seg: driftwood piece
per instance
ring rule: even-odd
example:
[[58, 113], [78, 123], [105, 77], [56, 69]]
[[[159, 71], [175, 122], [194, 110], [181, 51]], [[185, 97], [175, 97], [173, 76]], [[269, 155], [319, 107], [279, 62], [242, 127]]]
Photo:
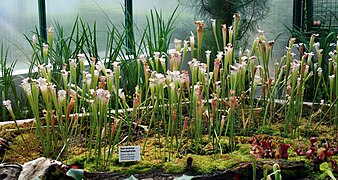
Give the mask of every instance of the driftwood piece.
[[51, 160], [47, 158], [43, 157], [28, 162], [24, 164], [23, 165], [23, 169], [19, 177], [19, 180], [33, 179], [38, 177], [42, 179], [46, 177], [45, 176], [48, 170], [52, 164]]
[[[3, 180], [27, 180], [39, 178], [42, 179], [48, 178], [50, 171], [55, 171], [59, 172], [63, 175], [64, 174], [65, 175], [69, 168], [67, 165], [65, 165], [58, 161], [53, 160], [43, 157], [36, 159], [28, 162], [22, 165], [14, 163], [6, 163], [0, 164], [0, 179]], [[67, 177], [67, 179], [71, 179], [73, 178]]]
[[[306, 170], [305, 163], [304, 161], [296, 161], [274, 160], [267, 160], [265, 161], [261, 161], [257, 162], [257, 168], [256, 166], [257, 174], [257, 179], [259, 179], [263, 178], [263, 166], [267, 164], [269, 164], [272, 168], [272, 165], [276, 163], [280, 165], [283, 179], [300, 179], [306, 178], [304, 174]], [[235, 179], [252, 179], [252, 163], [248, 162], [244, 163], [241, 163], [234, 167], [229, 169], [227, 169], [224, 171], [220, 171], [208, 174], [195, 176], [192, 180], [208, 180]]]
[[[163, 170], [157, 169], [144, 173], [138, 174], [134, 174], [133, 176], [138, 179], [141, 180], [171, 180], [180, 175], [176, 175], [168, 174], [164, 173]], [[116, 173], [108, 173], [92, 172], [94, 173], [88, 172], [84, 172], [84, 179], [93, 180], [116, 180], [129, 178], [131, 175], [122, 174]]]
[[[213, 180], [236, 179], [236, 178], [243, 179], [252, 179], [252, 164], [249, 162], [245, 163], [241, 163], [236, 166], [232, 168], [227, 169], [223, 171], [218, 171], [202, 175], [195, 175], [192, 166], [192, 170], [185, 173], [194, 176], [193, 180]], [[266, 163], [272, 166], [275, 162], [280, 165], [282, 172], [283, 179], [295, 179], [306, 178], [304, 174], [306, 170], [304, 161], [296, 161], [274, 160], [268, 160], [266, 161], [261, 161], [257, 162], [257, 178], [261, 179], [263, 175], [263, 167]], [[142, 180], [171, 180], [182, 175], [165, 174], [162, 170], [159, 169], [155, 170], [140, 174], [134, 174], [133, 176], [138, 179]], [[94, 180], [122, 179], [127, 179], [130, 175], [115, 173], [98, 173], [84, 172], [85, 179]]]
[[0, 179], [3, 180], [13, 180], [18, 179], [19, 176], [21, 171], [22, 171], [22, 166], [20, 164], [12, 163], [2, 163], [4, 164], [0, 164]]

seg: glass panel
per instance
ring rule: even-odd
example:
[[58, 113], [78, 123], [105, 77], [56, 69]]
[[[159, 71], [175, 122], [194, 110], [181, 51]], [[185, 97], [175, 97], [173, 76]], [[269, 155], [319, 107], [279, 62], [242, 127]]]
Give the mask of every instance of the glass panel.
[[100, 55], [104, 55], [105, 46], [107, 35], [107, 25], [110, 21], [115, 25], [122, 27], [121, 24], [124, 23], [124, 11], [123, 13], [124, 0], [94, 0], [90, 1], [78, 0], [57, 0], [59, 1], [51, 0], [46, 0], [47, 18], [47, 26], [52, 26], [56, 21], [60, 23], [63, 27], [65, 31], [65, 35], [69, 35], [70, 31], [71, 31], [77, 16], [78, 16], [85, 22], [89, 23], [92, 30], [95, 22], [96, 22], [98, 48]]
[[[285, 47], [288, 43], [289, 39], [291, 35], [288, 31], [286, 27], [292, 27], [293, 11], [293, 0], [286, 0], [282, 1], [278, 0], [271, 0], [269, 3], [270, 10], [266, 17], [262, 22], [258, 23], [258, 28], [264, 31], [267, 39], [270, 40], [275, 40], [275, 42], [272, 57], [272, 61], [270, 61], [270, 65], [271, 69], [274, 69], [274, 63], [281, 60], [279, 59], [283, 56], [285, 51]], [[251, 36], [255, 38], [258, 32], [254, 32], [256, 33]]]
[[[99, 48], [103, 52], [106, 38], [106, 27], [107, 19], [111, 20], [114, 24], [121, 27], [124, 22], [124, 15], [122, 8], [125, 0], [119, 0], [115, 1], [107, 0], [85, 1], [81, 0], [60, 0], [56, 1], [50, 0], [46, 0], [47, 18], [47, 26], [51, 26], [54, 20], [59, 21], [66, 31], [65, 34], [69, 33], [77, 15], [92, 25], [95, 20], [97, 24]], [[26, 34], [30, 37], [38, 24], [38, 9], [37, 2], [17, 0], [2, 0], [0, 8], [0, 24], [1, 32], [0, 39], [5, 42], [5, 47], [12, 43], [9, 56], [10, 60], [16, 59], [20, 60], [16, 68], [20, 69], [28, 67], [27, 62], [27, 57], [20, 51], [25, 50], [29, 56], [31, 54], [29, 45], [22, 34]], [[284, 25], [291, 27], [292, 23], [292, 0], [281, 1], [277, 0], [270, 1], [270, 12], [266, 19], [257, 26], [266, 32], [266, 36], [270, 39], [274, 39], [280, 34], [287, 31]], [[133, 1], [134, 19], [136, 26], [140, 29], [144, 28], [146, 24], [146, 15], [150, 15], [150, 9], [155, 9], [163, 11], [165, 21], [177, 5], [177, 1], [166, 1], [164, 4], [162, 0], [148, 0], [146, 1]], [[172, 38], [184, 39], [188, 40], [190, 31], [195, 31], [193, 12], [187, 11], [180, 8], [178, 12], [181, 12], [175, 24], [176, 29]], [[275, 47], [274, 59], [278, 58], [282, 56], [289, 37], [289, 33], [285, 33], [276, 40]], [[171, 40], [170, 48], [173, 48], [173, 40]], [[17, 45], [21, 49], [15, 48], [13, 44]]]
[[312, 25], [323, 25], [327, 27], [331, 24], [331, 26], [333, 26], [338, 27], [338, 21], [336, 21], [334, 16], [338, 17], [338, 1], [336, 0], [313, 0], [313, 18], [314, 24]]
[[[166, 23], [171, 14], [179, 3], [176, 1], [151, 0], [145, 0], [147, 1], [133, 1], [134, 18], [134, 22], [139, 29], [143, 29], [145, 28], [147, 23], [146, 18], [146, 16], [150, 16], [150, 10], [152, 9], [153, 10], [162, 11], [163, 16]], [[183, 40], [189, 40], [190, 35], [190, 31], [195, 31], [196, 27], [194, 24], [194, 16], [189, 9], [189, 12], [184, 11], [183, 7], [180, 7], [176, 13], [178, 15], [179, 15], [175, 22], [174, 27], [175, 27], [175, 31], [170, 42], [170, 48], [174, 48], [174, 44], [173, 39], [175, 38]]]
[[[8, 60], [7, 64], [11, 64], [14, 60], [18, 60], [17, 64], [15, 69], [18, 70], [27, 68], [30, 56], [32, 53], [30, 46], [27, 40], [25, 39], [23, 34], [26, 34], [29, 38], [33, 34], [31, 33], [38, 25], [38, 6], [37, 1], [27, 0], [1, 0], [0, 13], [0, 39], [4, 44], [4, 48], [10, 47], [8, 56]], [[28, 57], [22, 52], [25, 51]]]

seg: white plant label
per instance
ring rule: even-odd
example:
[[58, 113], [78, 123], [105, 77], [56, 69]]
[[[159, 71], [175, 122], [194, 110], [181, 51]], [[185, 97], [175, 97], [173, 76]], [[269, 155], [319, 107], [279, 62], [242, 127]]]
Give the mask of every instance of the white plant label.
[[140, 146], [120, 146], [119, 149], [119, 162], [138, 161], [140, 160]]

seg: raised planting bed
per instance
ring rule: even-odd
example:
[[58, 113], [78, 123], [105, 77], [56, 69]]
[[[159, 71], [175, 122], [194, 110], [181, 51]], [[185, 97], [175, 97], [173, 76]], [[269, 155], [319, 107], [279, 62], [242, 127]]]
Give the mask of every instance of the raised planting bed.
[[[123, 89], [122, 84], [129, 79], [120, 79], [121, 69], [131, 68], [130, 64], [114, 59], [112, 64], [87, 54], [79, 54], [73, 57], [57, 72], [52, 73], [51, 66], [39, 62], [38, 78], [27, 78], [23, 80], [22, 87], [34, 117], [34, 121], [21, 124], [15, 123], [0, 126], [1, 162], [13, 162], [23, 164], [29, 162], [41, 162], [63, 168], [37, 170], [44, 172], [56, 172], [59, 178], [68, 178], [71, 174], [90, 179], [144, 179], [148, 178], [159, 179], [229, 179], [270, 179], [289, 179], [306, 178], [311, 179], [333, 177], [337, 174], [338, 132], [338, 71], [336, 67], [338, 56], [336, 51], [328, 52], [319, 50], [320, 46], [315, 41], [316, 35], [311, 36], [309, 50], [305, 50], [304, 45], [299, 43], [300, 51], [298, 60], [292, 51], [296, 40], [291, 38], [284, 57], [271, 70], [270, 59], [273, 48], [273, 41], [268, 41], [262, 32], [254, 40], [251, 50], [243, 52], [236, 42], [240, 15], [235, 13], [233, 29], [222, 26], [224, 50], [213, 54], [209, 51], [202, 52], [203, 21], [196, 21], [197, 29], [197, 46], [195, 50], [194, 35], [190, 41], [190, 45], [186, 42], [175, 40], [176, 51], [166, 56], [166, 52], [156, 52], [150, 55], [142, 55], [134, 61], [135, 78], [139, 84], [131, 89]], [[58, 52], [51, 47], [33, 57], [42, 60], [53, 60], [54, 56], [47, 54]], [[15, 117], [10, 101], [3, 101], [13, 121]], [[181, 65], [188, 60], [190, 71], [182, 70]], [[322, 53], [326, 53], [331, 60], [323, 64]], [[311, 106], [304, 104], [304, 98], [310, 96]], [[89, 70], [84, 68], [84, 60], [89, 61]], [[317, 58], [313, 55], [311, 47], [316, 48]], [[186, 54], [190, 53], [190, 59], [186, 59]], [[44, 42], [40, 40], [32, 43]]]

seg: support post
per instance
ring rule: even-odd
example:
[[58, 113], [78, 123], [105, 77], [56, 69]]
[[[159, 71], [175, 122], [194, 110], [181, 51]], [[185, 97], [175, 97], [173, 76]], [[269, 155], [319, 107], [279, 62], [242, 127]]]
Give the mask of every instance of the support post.
[[46, 21], [46, 11], [45, 0], [38, 0], [38, 4], [39, 16], [39, 21], [40, 33], [43, 38], [46, 42], [47, 38]]
[[133, 8], [132, 10], [133, 5], [132, 4], [132, 0], [125, 0], [125, 27], [127, 32], [126, 37], [126, 45], [127, 47], [126, 54], [129, 55], [133, 54], [135, 51], [134, 35], [133, 30]]
[[307, 20], [306, 18], [307, 24], [307, 31], [311, 31], [313, 26], [313, 0], [307, 0]]
[[293, 0], [293, 28], [297, 30], [301, 30], [302, 28], [302, 20], [303, 16], [301, 15], [303, 15], [302, 10], [303, 9], [302, 6], [302, 1], [304, 0]]

